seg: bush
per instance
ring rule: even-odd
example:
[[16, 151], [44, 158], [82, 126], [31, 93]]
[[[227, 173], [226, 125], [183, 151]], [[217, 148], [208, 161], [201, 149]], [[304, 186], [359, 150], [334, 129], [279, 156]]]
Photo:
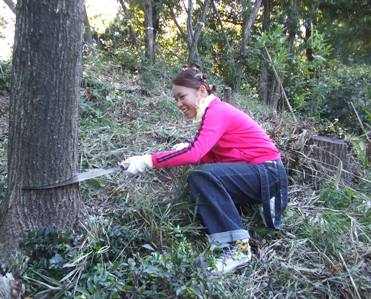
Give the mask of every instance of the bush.
[[332, 121], [338, 119], [340, 124], [344, 126], [351, 131], [360, 133], [360, 125], [358, 124], [357, 117], [352, 107], [353, 104], [358, 113], [361, 120], [365, 126], [371, 126], [371, 100], [371, 81], [370, 68], [359, 66], [352, 67], [341, 65], [336, 65], [326, 69], [316, 81], [312, 89], [313, 112], [322, 118]]

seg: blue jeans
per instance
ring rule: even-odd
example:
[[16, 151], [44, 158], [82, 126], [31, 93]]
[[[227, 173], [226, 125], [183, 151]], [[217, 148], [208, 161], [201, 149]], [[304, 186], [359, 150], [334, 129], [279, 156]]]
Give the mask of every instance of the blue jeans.
[[[242, 225], [239, 212], [236, 205], [257, 204], [262, 203], [262, 192], [270, 198], [276, 196], [280, 193], [282, 185], [286, 184], [286, 195], [287, 193], [287, 178], [281, 161], [277, 161], [280, 163], [272, 162], [268, 162], [257, 165], [242, 163], [215, 163], [202, 165], [191, 171], [188, 177], [188, 182], [192, 198], [196, 203], [197, 207], [197, 211], [207, 231], [209, 239], [213, 242], [226, 243], [249, 238], [249, 233]], [[281, 211], [276, 211], [281, 215], [287, 204], [287, 194], [286, 196], [286, 202], [281, 205]], [[265, 179], [262, 179], [262, 170], [265, 175]], [[280, 179], [284, 172], [285, 177]]]

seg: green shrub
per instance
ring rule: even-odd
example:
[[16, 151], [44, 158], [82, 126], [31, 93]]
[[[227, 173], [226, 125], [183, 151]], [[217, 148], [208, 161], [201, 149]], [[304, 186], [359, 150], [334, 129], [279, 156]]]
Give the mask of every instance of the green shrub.
[[360, 126], [358, 122], [357, 117], [351, 104], [353, 104], [358, 113], [361, 120], [366, 127], [371, 125], [371, 74], [371, 69], [368, 67], [357, 66], [351, 67], [343, 65], [336, 65], [324, 70], [320, 77], [313, 86], [312, 93], [312, 97], [314, 113], [318, 113], [321, 118], [325, 118], [331, 121], [338, 119], [340, 124], [344, 126], [351, 131], [360, 133]]

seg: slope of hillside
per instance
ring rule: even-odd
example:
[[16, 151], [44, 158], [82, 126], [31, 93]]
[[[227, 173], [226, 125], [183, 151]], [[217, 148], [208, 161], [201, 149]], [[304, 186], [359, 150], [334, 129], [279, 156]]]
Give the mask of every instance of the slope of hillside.
[[[150, 171], [140, 176], [129, 176], [122, 172], [108, 177], [103, 177], [83, 183], [82, 188], [85, 204], [79, 230], [61, 233], [45, 230], [35, 233], [22, 244], [20, 253], [9, 268], [20, 277], [26, 286], [27, 294], [58, 298], [282, 298], [312, 297], [327, 298], [365, 298], [370, 291], [370, 214], [369, 183], [362, 169], [358, 179], [359, 185], [335, 187], [336, 177], [321, 177], [321, 173], [311, 172], [313, 166], [307, 158], [310, 137], [324, 128], [304, 120], [295, 123], [289, 113], [277, 114], [257, 102], [256, 90], [252, 89], [248, 95], [234, 95], [231, 103], [248, 112], [261, 123], [280, 147], [290, 175], [289, 204], [281, 231], [277, 232], [263, 227], [256, 207], [241, 208], [242, 219], [252, 236], [253, 259], [249, 266], [225, 277], [213, 277], [208, 270], [213, 257], [191, 201], [187, 193], [186, 178], [189, 167]], [[127, 72], [120, 67], [95, 58], [86, 59], [81, 93], [80, 170], [97, 167], [109, 167], [132, 155], [150, 153], [171, 148], [175, 144], [192, 138], [196, 130], [177, 110], [170, 93], [170, 75], [165, 72], [154, 73], [151, 82], [143, 81], [140, 74]], [[311, 176], [315, 176], [322, 181], [319, 189], [314, 188]]]

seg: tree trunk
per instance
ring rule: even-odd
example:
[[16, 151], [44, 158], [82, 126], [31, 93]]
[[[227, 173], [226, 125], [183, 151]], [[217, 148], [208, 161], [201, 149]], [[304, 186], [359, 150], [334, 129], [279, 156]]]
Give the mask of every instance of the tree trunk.
[[84, 8], [84, 40], [88, 45], [92, 45], [93, 43], [93, 35], [89, 21], [85, 5]]
[[152, 63], [154, 59], [154, 37], [153, 16], [153, 11], [152, 0], [145, 0], [144, 3], [144, 16], [145, 38], [145, 49], [146, 57], [150, 63]]
[[287, 28], [288, 34], [288, 52], [291, 53], [293, 52], [293, 47], [296, 35], [299, 29], [300, 24], [299, 23], [300, 0], [290, 0], [288, 12]]
[[245, 21], [242, 33], [242, 39], [240, 49], [240, 53], [237, 65], [236, 66], [235, 90], [239, 90], [241, 85], [242, 65], [244, 64], [246, 53], [246, 48], [249, 41], [251, 30], [251, 28], [257, 16], [257, 15], [262, 3], [262, 0], [256, 0], [254, 6], [250, 15]]
[[268, 104], [275, 110], [277, 110], [278, 104], [281, 97], [281, 87], [279, 83], [276, 79], [273, 79], [270, 95], [270, 96]]
[[78, 111], [82, 37], [83, 29], [83, 0], [67, 1], [63, 0], [49, 1], [19, 0], [17, 6], [17, 12], [13, 60], [11, 97], [9, 115], [8, 172], [8, 195], [0, 208], [0, 255], [7, 256], [17, 247], [18, 241], [30, 231], [45, 227], [52, 227], [56, 229], [70, 229], [76, 224], [81, 204], [81, 197], [78, 184], [42, 191], [21, 190], [23, 185], [41, 185], [53, 183], [70, 177], [76, 172], [78, 159], [77, 153], [79, 117]]
[[188, 14], [188, 34], [189, 38], [187, 39], [189, 40], [188, 47], [189, 47], [188, 64], [190, 65], [198, 60], [198, 42], [202, 29], [204, 28], [210, 2], [210, 0], [205, 0], [201, 15], [198, 20], [196, 26], [195, 30], [193, 32], [192, 21], [192, 1], [189, 1]]
[[137, 42], [137, 35], [135, 30], [131, 24], [130, 26], [130, 19], [128, 9], [124, 1], [123, 0], [119, 0], [120, 3], [122, 7], [124, 14], [126, 14], [126, 15], [129, 20], [129, 25], [128, 25], [130, 33], [130, 38], [134, 46]]
[[[267, 63], [266, 61], [262, 61], [261, 72], [259, 80], [259, 89], [260, 97], [263, 103], [268, 104], [269, 104], [270, 95], [269, 88], [269, 83], [268, 68]], [[263, 0], [263, 5], [264, 9], [263, 16], [263, 31], [265, 32], [269, 31], [270, 25], [271, 0]]]
[[153, 3], [153, 12], [152, 16], [153, 22], [154, 31], [153, 35], [154, 45], [154, 51], [156, 54], [156, 45], [157, 35], [160, 29], [160, 12], [165, 1], [166, 0], [154, 0]]
[[312, 24], [310, 20], [309, 19], [305, 19], [303, 25], [305, 29], [305, 34], [306, 52], [306, 56], [308, 61], [312, 61], [314, 60], [313, 53], [313, 49], [308, 45], [308, 41], [311, 36], [312, 30]]
[[235, 72], [236, 65], [235, 60], [233, 56], [233, 50], [229, 42], [229, 40], [225, 31], [224, 26], [222, 21], [217, 7], [214, 0], [212, 0], [211, 3], [214, 11], [216, 15], [221, 28], [222, 33], [226, 44], [227, 46], [227, 56], [228, 66], [231, 70], [231, 74]]
[[16, 12], [16, 4], [11, 0], [4, 0], [4, 1], [7, 5], [12, 11], [15, 15]]

